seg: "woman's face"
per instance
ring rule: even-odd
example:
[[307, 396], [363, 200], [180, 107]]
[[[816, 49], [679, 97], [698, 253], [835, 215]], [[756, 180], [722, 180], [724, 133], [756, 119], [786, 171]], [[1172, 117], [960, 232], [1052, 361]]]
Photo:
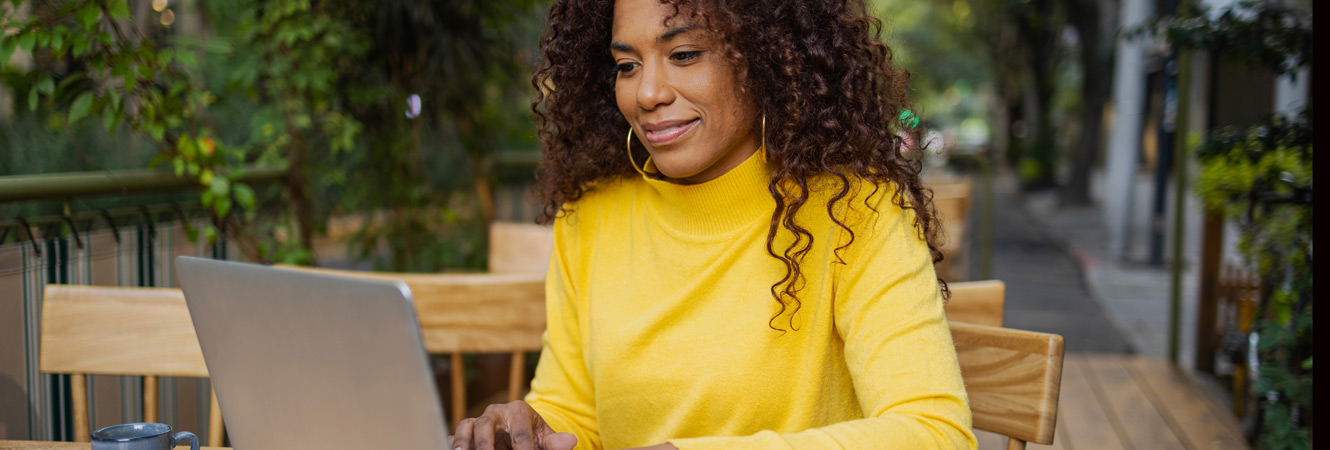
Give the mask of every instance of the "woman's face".
[[720, 44], [712, 34], [687, 20], [687, 11], [675, 17], [667, 28], [664, 22], [674, 11], [672, 7], [660, 4], [658, 0], [616, 0], [612, 28], [611, 53], [615, 61], [615, 93], [618, 108], [631, 126], [635, 136], [648, 150], [657, 169], [670, 180], [687, 184], [702, 183], [716, 178], [739, 165], [758, 148], [760, 138], [756, 129], [757, 112], [740, 88], [733, 65], [723, 56]]

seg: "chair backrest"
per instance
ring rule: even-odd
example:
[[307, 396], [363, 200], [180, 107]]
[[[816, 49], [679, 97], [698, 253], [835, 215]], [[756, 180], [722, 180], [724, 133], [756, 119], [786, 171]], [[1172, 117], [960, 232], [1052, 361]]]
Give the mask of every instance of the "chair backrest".
[[1048, 445], [1054, 440], [1065, 341], [1060, 335], [961, 323], [951, 323], [951, 330], [973, 417], [974, 428], [1004, 435], [1010, 438], [1008, 449], [1023, 449], [1026, 442]]
[[972, 186], [970, 180], [961, 178], [944, 182], [931, 183], [927, 186], [933, 190], [933, 203], [941, 223], [944, 240], [940, 250], [945, 258], [935, 266], [940, 276], [947, 280], [964, 280], [967, 276], [967, 263], [968, 234], [966, 224], [972, 200]]
[[[179, 289], [62, 285], [47, 285], [44, 291], [39, 368], [42, 372], [70, 374], [76, 441], [87, 442], [90, 437], [86, 374], [135, 375], [144, 376], [144, 421], [158, 422], [157, 389], [159, 376], [208, 378], [208, 373], [183, 294]], [[211, 401], [209, 446], [222, 446], [222, 419], [214, 393]]]
[[290, 266], [281, 267], [340, 276], [404, 281], [411, 289], [426, 350], [434, 354], [450, 354], [452, 400], [452, 421], [456, 423], [467, 416], [463, 353], [509, 353], [511, 358], [508, 388], [508, 401], [520, 399], [525, 381], [525, 354], [529, 351], [540, 351], [543, 345], [542, 339], [545, 328], [544, 273], [507, 274], [422, 274], [372, 272]]
[[535, 273], [543, 275], [547, 272], [554, 243], [552, 227], [521, 223], [505, 222], [493, 222], [490, 226], [488, 264], [488, 272], [496, 274]]
[[931, 184], [927, 187], [933, 190], [933, 201], [940, 217], [944, 222], [951, 221], [964, 221], [967, 217], [972, 198], [972, 183], [967, 179], [959, 179], [951, 182]]
[[980, 281], [956, 282], [948, 283], [951, 295], [945, 306], [945, 313], [949, 322], [961, 322], [982, 325], [999, 327], [1003, 326], [1003, 319], [1005, 299], [1005, 283], [998, 280], [984, 280]]

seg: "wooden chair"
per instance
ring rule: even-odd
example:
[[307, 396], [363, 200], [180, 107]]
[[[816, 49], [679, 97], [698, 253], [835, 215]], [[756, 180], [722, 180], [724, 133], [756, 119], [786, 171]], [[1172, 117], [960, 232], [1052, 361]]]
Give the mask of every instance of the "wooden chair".
[[945, 257], [943, 261], [937, 264], [938, 273], [945, 279], [961, 281], [967, 277], [966, 266], [967, 231], [966, 226], [968, 215], [973, 198], [972, 185], [968, 179], [957, 179], [948, 181], [931, 183], [927, 186], [933, 190], [933, 199], [946, 239], [941, 250]]
[[[182, 292], [174, 288], [143, 288], [67, 285], [47, 285], [44, 291], [39, 368], [44, 373], [70, 374], [76, 442], [89, 442], [90, 432], [87, 375], [143, 375], [143, 421], [158, 422], [158, 376], [208, 378], [208, 372]], [[210, 402], [208, 446], [219, 447], [223, 442], [223, 423], [215, 391]]]
[[947, 283], [952, 294], [945, 306], [945, 313], [949, 322], [960, 322], [997, 327], [1003, 326], [1003, 318], [1005, 298], [1005, 283], [998, 280], [975, 281]]
[[493, 222], [490, 226], [488, 257], [488, 272], [498, 274], [535, 273], [543, 275], [547, 273], [551, 254], [553, 250], [554, 240], [552, 227], [530, 224], [507, 222]]
[[449, 354], [451, 367], [452, 417], [454, 424], [467, 416], [464, 353], [509, 353], [511, 357], [507, 400], [512, 401], [520, 399], [525, 389], [525, 353], [531, 351], [541, 351], [545, 327], [544, 274], [418, 274], [371, 272], [289, 266], [280, 266], [284, 268], [348, 277], [404, 281], [412, 292], [426, 350], [432, 354]]
[[972, 413], [974, 428], [1007, 436], [1009, 450], [1024, 449], [1027, 442], [1047, 445], [1053, 442], [1058, 406], [1065, 341], [1059, 335], [962, 323], [951, 323], [951, 330]]

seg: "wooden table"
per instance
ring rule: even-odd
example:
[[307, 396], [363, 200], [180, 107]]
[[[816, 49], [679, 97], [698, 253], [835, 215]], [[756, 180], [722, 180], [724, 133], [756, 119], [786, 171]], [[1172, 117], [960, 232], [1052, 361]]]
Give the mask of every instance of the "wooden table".
[[[87, 450], [91, 449], [91, 443], [54, 442], [40, 441], [18, 441], [0, 440], [0, 450]], [[201, 447], [202, 449], [221, 450], [227, 450], [230, 448], [220, 447]], [[188, 448], [183, 446], [178, 447], [179, 448]]]

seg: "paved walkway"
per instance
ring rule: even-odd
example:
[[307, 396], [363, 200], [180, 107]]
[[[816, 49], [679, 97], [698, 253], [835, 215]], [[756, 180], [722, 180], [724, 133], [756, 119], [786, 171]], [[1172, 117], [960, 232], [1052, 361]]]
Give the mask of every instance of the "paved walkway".
[[[1142, 177], [1137, 183], [1132, 224], [1129, 230], [1129, 244], [1123, 260], [1114, 260], [1107, 256], [1107, 234], [1104, 214], [1096, 207], [1069, 208], [1058, 206], [1054, 192], [1029, 193], [1021, 196], [1024, 208], [1072, 258], [1079, 269], [1091, 295], [1102, 307], [1110, 320], [1127, 340], [1133, 352], [1141, 355], [1162, 358], [1169, 358], [1171, 305], [1171, 269], [1166, 260], [1164, 265], [1146, 264], [1149, 229], [1149, 194], [1154, 182]], [[1179, 365], [1188, 370], [1195, 366], [1194, 355], [1197, 277], [1193, 261], [1199, 253], [1200, 220], [1199, 207], [1194, 201], [1188, 201], [1186, 230], [1184, 234], [1184, 264], [1178, 342]], [[1166, 256], [1171, 243], [1165, 242]], [[1164, 221], [1171, 226], [1172, 216]]]
[[[1127, 338], [1116, 328], [1103, 308], [1090, 292], [1075, 261], [1064, 249], [1063, 245], [1047, 227], [1028, 212], [1013, 179], [1008, 176], [997, 176], [995, 180], [992, 278], [1002, 280], [1007, 286], [1004, 324], [1008, 327], [1061, 334], [1065, 339], [1067, 352], [1129, 353], [1133, 350]], [[970, 214], [971, 221], [967, 229], [979, 231], [976, 219], [982, 212], [982, 183], [975, 182], [976, 200]], [[980, 279], [978, 236], [970, 236], [971, 279]]]

